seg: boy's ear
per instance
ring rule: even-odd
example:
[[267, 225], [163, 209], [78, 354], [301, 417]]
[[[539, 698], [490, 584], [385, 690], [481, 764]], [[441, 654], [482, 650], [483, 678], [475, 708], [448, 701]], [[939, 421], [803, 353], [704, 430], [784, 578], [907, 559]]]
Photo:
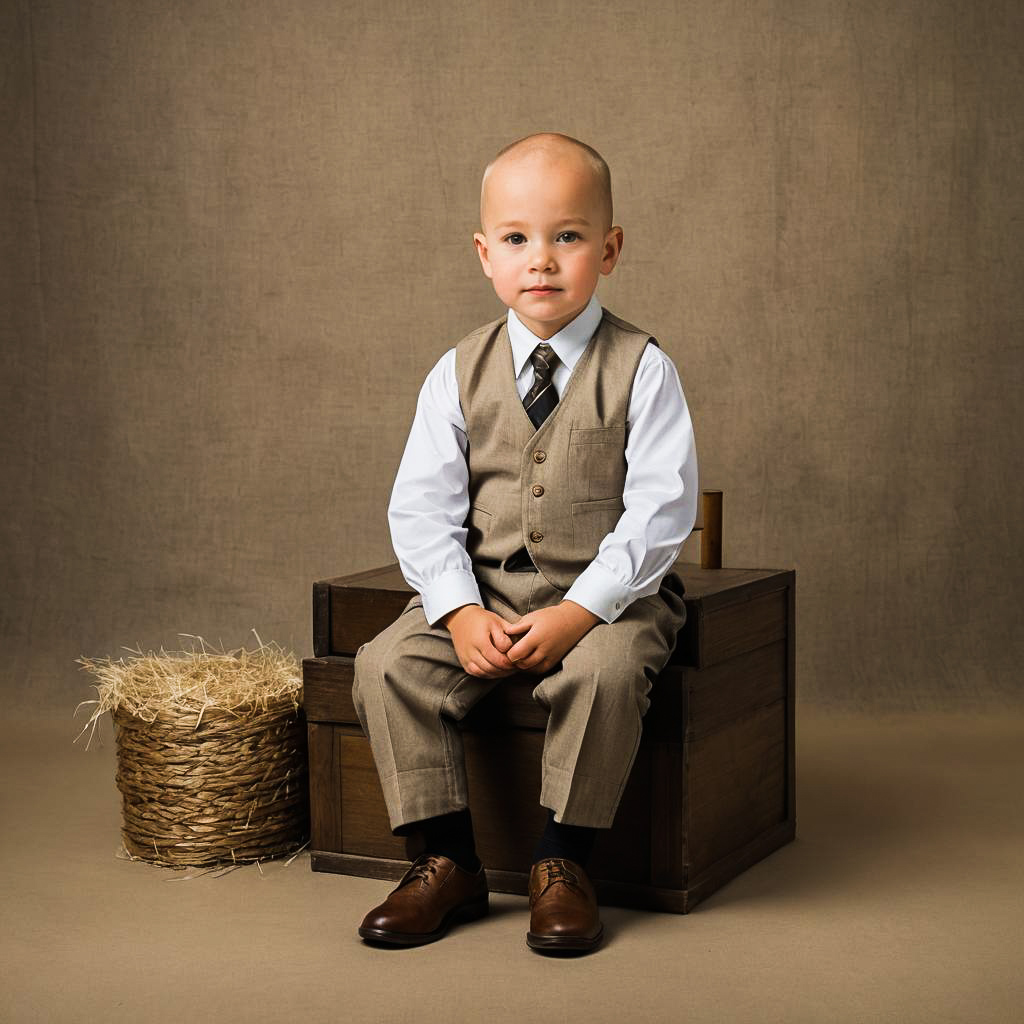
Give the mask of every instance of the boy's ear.
[[486, 238], [484, 234], [478, 232], [474, 234], [474, 242], [485, 276], [489, 278], [493, 277], [488, 257], [488, 250]]
[[606, 234], [600, 272], [604, 275], [610, 274], [614, 268], [620, 256], [623, 243], [623, 229], [618, 226], [613, 226]]

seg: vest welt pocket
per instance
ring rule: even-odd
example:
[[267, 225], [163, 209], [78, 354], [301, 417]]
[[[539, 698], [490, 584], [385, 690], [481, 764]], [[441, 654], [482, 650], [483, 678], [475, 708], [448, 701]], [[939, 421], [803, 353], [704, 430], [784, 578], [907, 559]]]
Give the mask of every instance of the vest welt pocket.
[[573, 427], [569, 434], [569, 485], [571, 498], [598, 498], [607, 494], [621, 493], [626, 480], [626, 423], [615, 423], [606, 427]]
[[575, 552], [586, 557], [593, 557], [605, 536], [613, 531], [624, 510], [624, 504], [621, 497], [615, 497], [571, 503], [571, 519]]
[[624, 442], [625, 424], [614, 424], [609, 426], [588, 428], [571, 428], [570, 435], [570, 445], [583, 445], [617, 443], [621, 442], [624, 449]]

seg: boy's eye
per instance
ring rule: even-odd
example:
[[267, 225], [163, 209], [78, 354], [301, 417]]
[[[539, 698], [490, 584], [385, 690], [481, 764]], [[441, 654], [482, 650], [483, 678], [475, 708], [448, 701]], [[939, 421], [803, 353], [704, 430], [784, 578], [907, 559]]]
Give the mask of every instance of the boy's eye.
[[561, 233], [558, 237], [559, 240], [567, 242], [573, 242], [579, 239], [578, 233], [574, 231], [566, 231]]
[[506, 236], [505, 241], [515, 245], [519, 245], [525, 242], [525, 236], [517, 231]]

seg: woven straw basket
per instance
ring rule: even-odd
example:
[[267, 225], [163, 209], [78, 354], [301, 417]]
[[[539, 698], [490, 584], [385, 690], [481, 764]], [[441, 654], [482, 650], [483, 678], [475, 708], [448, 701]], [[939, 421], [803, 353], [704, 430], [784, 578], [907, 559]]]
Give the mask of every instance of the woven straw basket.
[[158, 863], [186, 866], [261, 860], [292, 852], [306, 840], [309, 826], [305, 726], [291, 701], [243, 719], [226, 711], [208, 709], [195, 730], [196, 715], [161, 716], [151, 724], [121, 711], [113, 711], [117, 735], [118, 771], [115, 779], [122, 794], [124, 846], [132, 856]]
[[[293, 661], [274, 653], [274, 680], [260, 674], [266, 666], [254, 664], [248, 652], [214, 656], [157, 659], [152, 656], [131, 666], [83, 662], [103, 679], [97, 713], [109, 709], [115, 726], [117, 753], [116, 783], [122, 795], [122, 838], [128, 856], [166, 866], [183, 867], [259, 861], [298, 851], [309, 837], [308, 768], [305, 719], [300, 703], [301, 679], [290, 671]], [[186, 692], [180, 685], [181, 676], [201, 671], [205, 673], [202, 684], [203, 705], [197, 707], [194, 682]], [[239, 686], [237, 665], [240, 656], [248, 676], [260, 681]], [[146, 692], [140, 701], [138, 683], [143, 666]], [[271, 650], [263, 644], [256, 657]], [[222, 699], [230, 689], [231, 701]]]

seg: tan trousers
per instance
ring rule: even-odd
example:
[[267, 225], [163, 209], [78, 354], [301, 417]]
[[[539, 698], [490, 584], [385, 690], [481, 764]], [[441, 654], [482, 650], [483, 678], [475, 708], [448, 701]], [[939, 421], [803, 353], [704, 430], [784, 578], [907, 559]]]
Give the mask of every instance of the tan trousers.
[[[610, 828], [637, 752], [651, 684], [668, 660], [685, 617], [682, 582], [670, 572], [657, 594], [634, 601], [614, 623], [598, 623], [548, 675], [480, 679], [464, 672], [446, 628], [428, 626], [419, 596], [412, 599], [398, 620], [357, 652], [352, 700], [370, 742], [394, 833], [401, 834], [407, 824], [469, 806], [462, 738], [456, 723], [496, 685], [520, 685], [535, 679], [532, 697], [550, 712], [543, 750], [541, 804], [553, 810], [560, 823]], [[534, 610], [558, 603], [564, 595], [538, 573], [508, 573], [499, 568], [476, 567], [484, 606], [512, 622]]]

